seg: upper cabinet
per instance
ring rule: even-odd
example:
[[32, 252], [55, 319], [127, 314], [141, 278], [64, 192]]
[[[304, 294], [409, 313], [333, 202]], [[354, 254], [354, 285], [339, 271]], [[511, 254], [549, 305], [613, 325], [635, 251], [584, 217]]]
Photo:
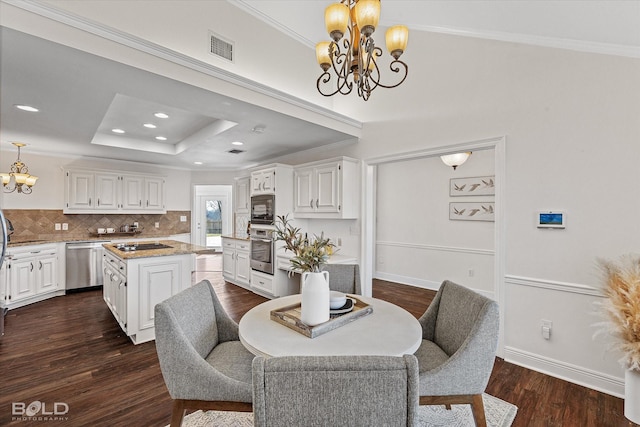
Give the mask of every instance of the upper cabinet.
[[354, 219], [359, 217], [360, 183], [360, 178], [357, 160], [343, 157], [341, 158], [304, 164], [294, 168], [294, 216], [298, 218], [319, 218]]
[[276, 174], [276, 167], [256, 171], [251, 173], [251, 195], [270, 194], [275, 194]]
[[235, 179], [235, 212], [242, 214], [249, 214], [250, 210], [250, 201], [251, 177], [243, 177]]
[[164, 178], [159, 176], [145, 175], [136, 175], [113, 171], [67, 170], [65, 174], [65, 196], [63, 213], [166, 213], [166, 209], [164, 204], [165, 194]]

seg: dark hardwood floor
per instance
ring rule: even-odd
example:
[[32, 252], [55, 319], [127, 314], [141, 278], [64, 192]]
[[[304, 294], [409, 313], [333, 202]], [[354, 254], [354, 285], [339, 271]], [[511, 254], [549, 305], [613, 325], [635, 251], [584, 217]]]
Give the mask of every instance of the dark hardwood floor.
[[[165, 426], [170, 422], [171, 401], [162, 378], [153, 342], [135, 345], [124, 335], [103, 301], [101, 290], [71, 294], [10, 311], [6, 319], [6, 334], [0, 345], [0, 426]], [[623, 417], [623, 400], [538, 373], [497, 359], [487, 390], [490, 394], [517, 405], [519, 409], [513, 426], [634, 426]], [[219, 256], [200, 258], [194, 280], [209, 279], [231, 317], [238, 321], [245, 312], [267, 299], [221, 280]], [[382, 281], [374, 281], [373, 295], [401, 306], [417, 317], [423, 313], [435, 294], [431, 291]], [[68, 405], [68, 414], [57, 415], [63, 420], [12, 420], [12, 405], [22, 403], [28, 405], [35, 401], [44, 402], [46, 412], [53, 412], [55, 401]]]

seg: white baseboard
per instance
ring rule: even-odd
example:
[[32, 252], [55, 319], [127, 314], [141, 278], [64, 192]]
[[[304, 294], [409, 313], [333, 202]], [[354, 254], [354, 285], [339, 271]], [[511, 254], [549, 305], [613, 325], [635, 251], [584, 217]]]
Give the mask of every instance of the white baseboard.
[[[432, 281], [410, 277], [375, 271], [374, 278], [387, 281], [408, 285], [431, 290], [436, 291], [440, 288], [441, 282]], [[489, 298], [495, 300], [494, 293], [483, 290], [475, 289], [471, 288], [476, 292]]]
[[573, 383], [624, 399], [624, 378], [612, 376], [560, 361], [538, 355], [511, 347], [505, 347], [504, 352], [504, 359], [509, 362], [521, 366]]

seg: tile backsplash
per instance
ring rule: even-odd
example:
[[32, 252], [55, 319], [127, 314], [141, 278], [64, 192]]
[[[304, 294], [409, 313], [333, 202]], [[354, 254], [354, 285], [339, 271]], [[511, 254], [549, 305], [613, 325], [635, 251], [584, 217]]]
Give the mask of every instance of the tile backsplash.
[[[11, 222], [15, 230], [11, 238], [12, 242], [39, 240], [58, 241], [86, 239], [96, 237], [97, 228], [114, 228], [117, 232], [122, 225], [137, 223], [142, 230], [135, 238], [156, 237], [164, 237], [177, 234], [190, 233], [191, 223], [191, 211], [169, 211], [165, 214], [63, 214], [63, 210], [41, 210], [7, 209], [3, 212]], [[57, 224], [68, 224], [68, 231], [56, 231], [55, 226]], [[179, 221], [181, 216], [185, 216], [188, 221], [184, 222]], [[155, 223], [159, 223], [159, 228], [155, 228]]]

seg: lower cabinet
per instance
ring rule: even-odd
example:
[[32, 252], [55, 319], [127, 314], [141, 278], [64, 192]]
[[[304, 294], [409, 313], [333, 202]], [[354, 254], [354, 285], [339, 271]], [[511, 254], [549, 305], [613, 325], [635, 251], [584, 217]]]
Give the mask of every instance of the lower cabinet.
[[242, 287], [251, 288], [250, 248], [250, 242], [245, 239], [241, 239], [223, 238], [223, 275], [226, 281], [233, 283]]
[[123, 260], [109, 252], [105, 252], [103, 259], [103, 266], [105, 275], [103, 293], [105, 301], [123, 330], [130, 338], [135, 345], [155, 339], [154, 316], [155, 305], [191, 286], [191, 273], [194, 269], [195, 263], [195, 255], [191, 254], [138, 258]]
[[8, 252], [0, 274], [0, 297], [3, 306], [11, 309], [47, 299], [53, 296], [64, 294], [64, 288], [59, 286], [58, 263], [58, 252], [57, 245], [44, 245], [24, 246], [14, 249], [13, 248]]

